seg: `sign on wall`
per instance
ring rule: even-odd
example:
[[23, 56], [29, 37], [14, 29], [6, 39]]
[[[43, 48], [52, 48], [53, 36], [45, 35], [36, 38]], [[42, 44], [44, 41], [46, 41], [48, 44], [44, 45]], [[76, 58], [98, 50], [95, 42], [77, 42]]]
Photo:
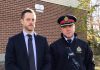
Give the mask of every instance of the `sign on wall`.
[[44, 5], [39, 4], [35, 4], [35, 8], [36, 12], [38, 12], [43, 13], [44, 11]]

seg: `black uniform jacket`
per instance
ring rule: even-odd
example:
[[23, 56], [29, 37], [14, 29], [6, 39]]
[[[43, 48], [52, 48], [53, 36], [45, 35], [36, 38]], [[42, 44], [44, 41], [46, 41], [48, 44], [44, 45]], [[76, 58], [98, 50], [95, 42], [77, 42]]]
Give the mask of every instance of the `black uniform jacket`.
[[[5, 70], [29, 70], [29, 64], [27, 50], [25, 43], [23, 32], [20, 33], [12, 37], [10, 37], [6, 48], [5, 61]], [[37, 70], [50, 70], [50, 61], [51, 63], [50, 59], [49, 50], [46, 38], [39, 35], [35, 35], [36, 50], [37, 64]]]
[[[67, 51], [67, 46], [68, 48], [67, 42], [63, 36], [61, 36], [63, 37], [59, 39], [51, 44], [50, 47], [52, 58], [52, 70], [76, 70], [74, 67], [74, 65], [72, 61], [72, 60], [69, 59]], [[87, 43], [75, 37], [72, 43], [71, 42], [71, 47], [70, 47], [73, 52], [75, 55], [74, 59], [79, 63], [80, 67], [80, 69], [78, 70], [94, 70], [94, 65], [95, 67], [93, 60], [92, 62], [93, 58], [93, 54], [92, 51], [88, 45], [87, 44]]]

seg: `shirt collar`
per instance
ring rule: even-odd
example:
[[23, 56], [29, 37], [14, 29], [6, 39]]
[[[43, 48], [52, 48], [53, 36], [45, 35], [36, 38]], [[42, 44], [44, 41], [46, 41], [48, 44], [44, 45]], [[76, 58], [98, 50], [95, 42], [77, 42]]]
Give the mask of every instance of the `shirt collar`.
[[[74, 39], [74, 34], [71, 38], [71, 43]], [[67, 42], [68, 38], [64, 36], [64, 37]]]
[[[24, 38], [25, 37], [26, 37], [28, 33], [23, 29]], [[34, 32], [34, 31], [29, 34], [32, 35], [33, 38]]]

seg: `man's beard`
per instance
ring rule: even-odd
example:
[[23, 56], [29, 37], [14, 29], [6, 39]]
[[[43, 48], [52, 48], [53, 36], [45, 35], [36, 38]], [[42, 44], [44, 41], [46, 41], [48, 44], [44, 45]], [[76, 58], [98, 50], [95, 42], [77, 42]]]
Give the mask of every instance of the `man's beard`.
[[26, 30], [29, 31], [33, 31], [34, 29], [34, 27], [32, 28], [25, 27]]

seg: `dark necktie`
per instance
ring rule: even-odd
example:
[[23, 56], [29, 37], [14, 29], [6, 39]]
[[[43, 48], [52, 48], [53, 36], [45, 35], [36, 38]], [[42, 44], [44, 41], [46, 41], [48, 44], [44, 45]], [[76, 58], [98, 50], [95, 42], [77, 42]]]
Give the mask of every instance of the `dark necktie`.
[[28, 36], [28, 46], [29, 58], [30, 70], [36, 70], [35, 67], [35, 62], [34, 57], [34, 53], [32, 41], [32, 35], [28, 35], [30, 34], [26, 35]]
[[67, 42], [67, 43], [70, 48], [71, 43], [71, 39], [68, 39]]
[[66, 41], [70, 44], [71, 43], [71, 39], [69, 39]]

